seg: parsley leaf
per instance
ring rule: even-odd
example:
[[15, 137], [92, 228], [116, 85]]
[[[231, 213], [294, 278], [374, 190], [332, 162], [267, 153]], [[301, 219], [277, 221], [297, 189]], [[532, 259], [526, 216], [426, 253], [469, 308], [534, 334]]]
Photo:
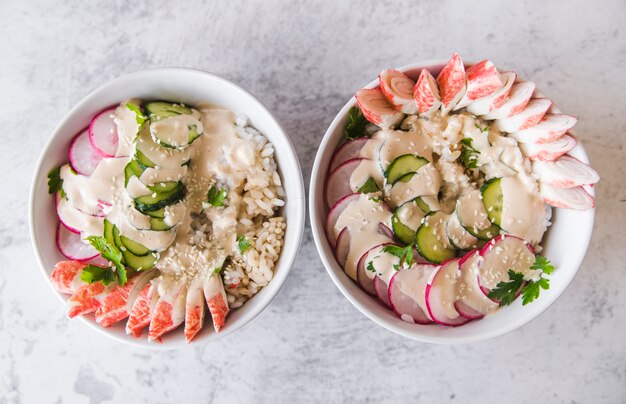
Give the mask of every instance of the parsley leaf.
[[369, 200], [374, 201], [372, 202], [378, 203], [382, 202], [383, 199], [382, 196], [378, 196], [376, 197], [370, 197]]
[[549, 289], [549, 279], [541, 277], [538, 281], [530, 281], [524, 288], [522, 293], [523, 301], [523, 305], [530, 303], [539, 297], [540, 291], [542, 289], [546, 290]]
[[138, 105], [131, 103], [126, 103], [125, 106], [130, 110], [136, 114], [136, 120], [137, 124], [141, 126], [147, 119], [147, 118], [143, 113]]
[[243, 235], [241, 235], [241, 236], [237, 238], [238, 247], [240, 251], [242, 254], [246, 252], [251, 246], [251, 244], [249, 240]]
[[393, 255], [400, 258], [400, 262], [398, 266], [403, 263], [408, 265], [408, 267], [412, 265], [414, 261], [413, 244], [409, 244], [408, 246], [402, 247], [395, 245], [389, 245], [384, 247], [382, 251]]
[[344, 130], [347, 139], [351, 140], [356, 138], [365, 136], [365, 128], [368, 122], [364, 116], [361, 111], [357, 106], [353, 106], [349, 111], [347, 121]]
[[473, 169], [478, 167], [478, 161], [477, 163], [478, 155], [481, 153], [473, 147], [471, 138], [465, 138], [461, 140], [462, 147], [461, 154], [459, 158], [462, 164], [468, 168]]
[[121, 263], [122, 259], [122, 253], [116, 246], [109, 243], [104, 237], [98, 236], [90, 236], [86, 238], [98, 252], [99, 251], [102, 257], [113, 263], [116, 269], [119, 285], [124, 286], [127, 281], [127, 274], [125, 266]]
[[102, 282], [105, 286], [109, 284], [115, 280], [114, 272], [110, 268], [106, 267], [100, 267], [92, 264], [88, 264], [81, 273], [81, 280], [89, 284], [97, 282]]
[[370, 261], [367, 266], [366, 269], [371, 272], [376, 272], [376, 270], [373, 264], [373, 261]]
[[496, 286], [496, 287], [489, 292], [488, 297], [491, 299], [499, 301], [501, 306], [505, 306], [511, 304], [515, 299], [517, 293], [524, 284], [524, 276], [522, 273], [516, 272], [509, 268], [508, 274], [511, 281], [505, 282], [501, 281]]
[[489, 130], [489, 126], [488, 125], [483, 128], [477, 123], [475, 123], [475, 127], [479, 129], [480, 131], [485, 132]]
[[226, 267], [230, 261], [230, 257], [228, 255], [224, 260], [221, 266], [219, 267], [214, 268], [213, 273], [216, 274], [220, 272], [224, 269], [225, 265]]
[[530, 269], [535, 270], [540, 270], [544, 273], [548, 275], [552, 273], [555, 269], [553, 265], [551, 264], [549, 260], [543, 256], [538, 255], [536, 258], [535, 262], [530, 268]]
[[372, 177], [369, 177], [367, 181], [359, 188], [358, 188], [357, 192], [366, 194], [380, 191], [380, 189], [375, 181]]
[[48, 174], [48, 190], [49, 194], [54, 194], [60, 192], [61, 198], [66, 198], [66, 195], [62, 187], [63, 181], [60, 175], [60, 171], [61, 167], [58, 167], [51, 170]]
[[399, 268], [399, 264], [393, 264], [392, 266], [395, 271], [399, 271], [400, 267]]
[[208, 203], [214, 206], [221, 207], [225, 206], [224, 201], [227, 195], [227, 191], [224, 189], [218, 189], [217, 187], [213, 186], [208, 192], [207, 199], [208, 197]]

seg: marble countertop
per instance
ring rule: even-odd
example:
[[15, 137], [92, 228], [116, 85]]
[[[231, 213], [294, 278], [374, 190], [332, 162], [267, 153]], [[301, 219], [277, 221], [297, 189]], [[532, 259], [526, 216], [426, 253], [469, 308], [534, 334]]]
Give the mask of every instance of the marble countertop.
[[[626, 3], [620, 0], [596, 2], [501, 1], [262, 1], [185, 2], [151, 1], [32, 1], [0, 1], [0, 122], [3, 156], [0, 160], [3, 208], [0, 212], [0, 403], [131, 403], [206, 402], [224, 403], [359, 402], [497, 402], [622, 403], [626, 393], [626, 294], [623, 290], [626, 258], [625, 114], [626, 68]], [[126, 72], [157, 66], [188, 66], [217, 73], [253, 92], [278, 116], [296, 146], [307, 184], [318, 143], [336, 112], [362, 84], [369, 82], [382, 68], [398, 66], [422, 59], [446, 58], [455, 50], [467, 59], [490, 58], [498, 65], [533, 79], [564, 110], [579, 117], [577, 131], [602, 179], [598, 187], [596, 224], [590, 247], [579, 273], [562, 297], [545, 313], [521, 329], [491, 341], [462, 346], [437, 346], [410, 341], [374, 325], [344, 298], [324, 270], [307, 227], [299, 257], [281, 293], [255, 321], [224, 340], [176, 352], [140, 351], [104, 338], [79, 321], [71, 321], [41, 275], [28, 236], [27, 197], [35, 163], [49, 134], [68, 109], [94, 88]]]

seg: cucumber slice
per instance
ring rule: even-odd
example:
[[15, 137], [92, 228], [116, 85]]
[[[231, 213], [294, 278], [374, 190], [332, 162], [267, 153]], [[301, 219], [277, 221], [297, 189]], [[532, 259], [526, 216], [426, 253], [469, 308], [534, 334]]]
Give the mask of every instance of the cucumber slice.
[[147, 103], [144, 107], [149, 118], [151, 122], [155, 122], [168, 117], [180, 115], [185, 114], [191, 114], [192, 112], [191, 108], [188, 107], [181, 103], [175, 103], [164, 101], [155, 101]]
[[120, 240], [124, 247], [133, 254], [137, 256], [144, 256], [150, 253], [152, 251], [147, 248], [141, 244], [122, 235], [120, 235]]
[[424, 214], [427, 214], [431, 212], [435, 212], [441, 210], [439, 203], [436, 197], [430, 196], [423, 196], [417, 198], [414, 200], [417, 206], [421, 209]]
[[104, 233], [103, 235], [105, 239], [108, 243], [112, 245], [116, 245], [114, 238], [113, 233], [115, 226], [109, 221], [105, 218], [104, 221]]
[[478, 239], [470, 233], [463, 227], [462, 227], [456, 214], [451, 214], [448, 219], [446, 226], [446, 234], [451, 245], [460, 250], [465, 250], [478, 247], [477, 246]]
[[400, 242], [406, 245], [413, 243], [415, 239], [415, 231], [408, 227], [408, 226], [401, 222], [396, 213], [394, 213], [392, 217], [392, 228], [394, 233]]
[[415, 234], [420, 225], [425, 213], [419, 206], [417, 203], [417, 199], [415, 200], [407, 202], [395, 209], [392, 218], [392, 228], [397, 238], [403, 243], [407, 245], [413, 243], [415, 240]]
[[476, 190], [462, 196], [457, 202], [456, 211], [460, 224], [473, 236], [483, 240], [488, 240], [500, 234], [500, 230], [498, 226], [492, 223], [489, 218], [482, 200], [482, 196], [480, 191]]
[[154, 162], [153, 162], [138, 148], [136, 148], [135, 154], [134, 158], [143, 169], [148, 168], [152, 168], [156, 166]]
[[134, 176], [140, 177], [143, 172], [145, 168], [141, 166], [137, 160], [133, 159], [126, 166], [124, 170], [125, 180], [125, 186], [129, 185], [128, 184], [129, 179]]
[[167, 225], [163, 219], [161, 218], [151, 218], [150, 221], [150, 229], [154, 231], [166, 231], [172, 228], [172, 226]]
[[481, 188], [482, 199], [484, 207], [491, 222], [498, 226], [501, 226], [501, 221], [503, 202], [503, 197], [500, 178], [493, 178], [484, 184]]
[[406, 154], [396, 158], [387, 169], [385, 175], [388, 183], [393, 184], [400, 180], [407, 182], [417, 170], [427, 163], [428, 165], [428, 160], [419, 156], [410, 154]]
[[493, 224], [491, 226], [485, 229], [479, 229], [475, 230], [472, 228], [465, 228], [469, 233], [478, 239], [487, 241], [492, 239], [500, 234], [500, 229], [497, 225]]
[[429, 261], [438, 264], [448, 259], [456, 257], [456, 250], [449, 244], [447, 236], [445, 232], [445, 227], [447, 220], [447, 215], [442, 212], [435, 212], [427, 214], [423, 222], [418, 229], [415, 238], [416, 247], [420, 255]]
[[127, 250], [122, 252], [123, 257], [127, 266], [133, 269], [138, 271], [143, 270], [147, 270], [152, 268], [156, 262], [158, 258], [158, 254], [153, 252], [148, 254], [144, 256], [138, 256]]
[[145, 214], [148, 212], [155, 211], [177, 202], [181, 200], [184, 196], [185, 190], [181, 182], [178, 182], [176, 188], [169, 192], [163, 193], [155, 193], [148, 195], [144, 195], [134, 199], [136, 209]]
[[147, 187], [153, 192], [155, 192], [159, 194], [172, 192], [180, 186], [178, 181], [165, 181], [167, 182], [158, 183], [154, 185]]
[[152, 218], [164, 219], [165, 215], [164, 212], [164, 208], [159, 209], [154, 211], [152, 211], [142, 212], [145, 214], [151, 217]]

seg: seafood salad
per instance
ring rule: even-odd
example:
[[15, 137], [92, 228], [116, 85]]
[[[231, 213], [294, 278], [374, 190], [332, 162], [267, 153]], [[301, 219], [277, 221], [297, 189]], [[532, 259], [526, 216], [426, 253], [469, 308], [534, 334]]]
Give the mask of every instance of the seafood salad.
[[378, 86], [357, 91], [356, 104], [350, 109], [345, 126], [346, 140], [335, 150], [326, 175], [325, 199], [328, 209], [325, 234], [343, 271], [366, 292], [376, 297], [407, 323], [459, 326], [491, 314], [520, 297], [525, 305], [538, 298], [541, 291], [549, 288], [549, 275], [556, 268], [541, 254], [543, 237], [550, 224], [552, 208], [587, 210], [594, 208], [594, 200], [588, 191], [600, 178], [590, 166], [568, 154], [578, 143], [569, 130], [578, 122], [575, 117], [555, 112], [550, 100], [537, 95], [534, 83], [521, 80], [514, 71], [499, 72], [489, 59], [467, 67], [458, 54], [454, 55], [438, 73], [424, 69], [412, 78], [397, 70], [385, 70], [380, 73]]
[[97, 323], [104, 327], [125, 323], [126, 333], [139, 338], [146, 328], [149, 341], [160, 341], [165, 334], [183, 325], [186, 341], [190, 342], [210, 319], [216, 333], [224, 327], [229, 311], [241, 306], [272, 280], [275, 263], [280, 256], [286, 225], [281, 209], [285, 203], [285, 194], [275, 160], [273, 145], [241, 116], [220, 107], [206, 104], [194, 107], [167, 101], [144, 101], [132, 99], [96, 114], [88, 127], [73, 139], [68, 150], [69, 163], [52, 170], [49, 175], [49, 192], [56, 196], [56, 210], [59, 221], [56, 237], [58, 250], [69, 260], [56, 263], [51, 275], [52, 284], [60, 292], [69, 296], [69, 317], [93, 314]]

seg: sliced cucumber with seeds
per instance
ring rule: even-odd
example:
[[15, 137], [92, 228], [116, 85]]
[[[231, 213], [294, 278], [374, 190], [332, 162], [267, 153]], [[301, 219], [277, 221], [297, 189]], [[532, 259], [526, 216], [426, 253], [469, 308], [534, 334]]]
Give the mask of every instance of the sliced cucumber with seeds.
[[460, 224], [473, 236], [483, 240], [488, 240], [500, 234], [499, 227], [491, 222], [488, 216], [482, 201], [482, 196], [479, 190], [475, 190], [462, 196], [457, 202], [456, 211]]
[[436, 197], [430, 196], [423, 196], [415, 199], [414, 201], [419, 208], [420, 208], [425, 215], [431, 212], [435, 212], [441, 210], [440, 204]]
[[176, 187], [171, 191], [163, 193], [159, 193], [155, 192], [151, 194], [142, 196], [134, 199], [136, 209], [145, 214], [148, 212], [155, 211], [177, 202], [181, 200], [184, 196], [185, 190], [181, 182], [178, 182]]
[[128, 185], [128, 182], [132, 176], [140, 177], [143, 172], [144, 172], [145, 168], [142, 167], [137, 160], [133, 159], [126, 166], [124, 170], [125, 180], [125, 186]]
[[426, 159], [416, 155], [406, 154], [396, 158], [389, 166], [385, 174], [388, 183], [393, 184], [400, 180], [407, 182], [412, 176], [415, 173], [423, 166], [430, 162]]
[[153, 192], [160, 193], [167, 193], [171, 192], [175, 190], [180, 186], [180, 182], [176, 181], [165, 181], [167, 182], [163, 182], [152, 185], [147, 187], [149, 189]]
[[421, 208], [417, 202], [418, 197], [416, 200], [410, 201], [396, 208], [392, 217], [392, 228], [397, 238], [403, 243], [408, 245], [415, 241], [415, 234], [421, 223], [421, 221], [424, 217], [425, 213]]
[[103, 235], [105, 239], [108, 243], [112, 245], [116, 245], [113, 233], [114, 231], [115, 225], [114, 225], [109, 221], [105, 218], [104, 221], [104, 233]]
[[192, 112], [191, 108], [188, 107], [181, 103], [175, 103], [164, 101], [156, 101], [145, 104], [144, 108], [151, 122], [155, 122], [168, 117], [180, 115], [185, 114], [191, 114]]
[[484, 207], [491, 222], [498, 226], [501, 226], [501, 221], [503, 202], [503, 195], [501, 185], [501, 178], [494, 178], [485, 183], [481, 188], [482, 199]]
[[446, 233], [449, 241], [451, 245], [458, 249], [463, 250], [474, 248], [477, 246], [478, 239], [466, 230], [460, 223], [457, 215], [453, 213], [450, 215], [446, 224]]
[[137, 242], [122, 235], [120, 235], [120, 240], [124, 247], [133, 254], [137, 256], [144, 256], [150, 253], [152, 251], [147, 248], [141, 244]]
[[170, 226], [165, 223], [164, 219], [160, 218], [150, 218], [150, 229], [154, 231], [166, 231], [172, 228], [174, 226]]
[[151, 217], [152, 218], [164, 219], [165, 215], [165, 208], [162, 208], [157, 210], [144, 212], [146, 215]]
[[149, 159], [138, 147], [135, 152], [135, 154], [134, 159], [137, 161], [141, 168], [145, 169], [146, 168], [152, 168], [156, 166], [156, 164]]
[[127, 250], [122, 252], [126, 265], [131, 268], [135, 270], [147, 270], [152, 268], [156, 262], [159, 254], [152, 252], [144, 256], [138, 256]]
[[448, 259], [456, 257], [456, 250], [449, 242], [445, 231], [445, 227], [447, 220], [447, 215], [442, 212], [434, 212], [426, 215], [423, 222], [418, 229], [415, 238], [416, 247], [420, 255], [429, 261], [438, 264]]

